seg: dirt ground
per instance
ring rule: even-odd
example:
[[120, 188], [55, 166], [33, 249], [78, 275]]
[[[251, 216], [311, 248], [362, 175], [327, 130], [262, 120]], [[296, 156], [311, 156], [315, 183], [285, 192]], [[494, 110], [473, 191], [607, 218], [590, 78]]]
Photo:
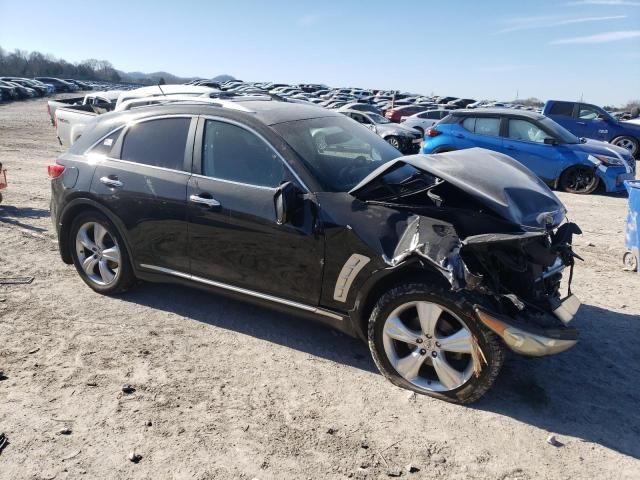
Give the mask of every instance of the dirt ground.
[[[387, 382], [376, 370], [365, 344], [304, 320], [191, 289], [166, 285], [143, 284], [131, 293], [113, 299], [93, 293], [59, 257], [48, 208], [50, 194], [46, 168], [61, 152], [47, 116], [45, 99], [0, 106], [0, 159], [8, 170], [10, 185], [0, 206], [0, 277], [33, 276], [31, 285], [0, 285], [0, 429], [10, 442], [0, 454], [0, 479], [303, 479], [388, 478], [389, 473], [412, 479], [526, 479], [640, 478], [640, 288], [640, 276], [620, 270], [627, 199], [619, 196], [560, 196], [585, 234], [577, 239], [577, 252], [586, 259], [576, 267], [574, 289], [584, 304], [575, 323], [581, 327], [581, 341], [574, 349], [554, 357], [528, 360], [511, 354], [495, 387], [482, 401], [465, 408], [420, 396], [415, 397]], [[143, 457], [137, 465], [127, 459], [132, 449]], [[552, 433], [562, 445], [554, 447], [545, 440]], [[133, 385], [135, 393], [122, 393], [123, 384]]]

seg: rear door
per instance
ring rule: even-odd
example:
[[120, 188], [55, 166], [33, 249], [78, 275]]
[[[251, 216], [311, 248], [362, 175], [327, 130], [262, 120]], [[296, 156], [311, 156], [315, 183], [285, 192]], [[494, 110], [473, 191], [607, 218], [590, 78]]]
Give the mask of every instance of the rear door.
[[503, 141], [500, 135], [501, 118], [497, 116], [471, 116], [464, 119], [461, 125], [466, 132], [457, 130], [453, 137], [470, 140], [473, 146], [487, 149], [499, 152], [504, 153]]
[[567, 102], [557, 101], [551, 103], [550, 107], [545, 114], [564, 127], [576, 135], [578, 135], [577, 131], [579, 126], [575, 116], [575, 111], [578, 105], [574, 102]]
[[92, 180], [91, 191], [96, 198], [119, 218], [125, 231], [135, 264], [148, 269], [167, 269], [187, 273], [189, 268], [186, 202], [186, 193], [192, 158], [191, 139], [195, 131], [195, 120], [190, 116], [169, 116], [146, 119], [125, 127], [121, 131], [105, 138], [96, 147], [95, 158], [98, 163]]
[[314, 197], [308, 193], [304, 194], [303, 206], [290, 222], [279, 226], [276, 221], [274, 195], [277, 187], [284, 181], [292, 181], [305, 190], [276, 150], [258, 133], [241, 124], [220, 118], [201, 118], [194, 148], [194, 174], [188, 185], [191, 273], [198, 278], [316, 306], [319, 300], [324, 256], [324, 238], [316, 227], [317, 210]]

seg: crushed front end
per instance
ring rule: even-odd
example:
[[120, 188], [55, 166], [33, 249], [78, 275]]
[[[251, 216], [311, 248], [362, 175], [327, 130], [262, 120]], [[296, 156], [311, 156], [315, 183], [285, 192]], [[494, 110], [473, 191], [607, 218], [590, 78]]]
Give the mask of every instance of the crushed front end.
[[564, 207], [553, 193], [528, 170], [506, 156], [478, 149], [428, 156], [405, 157], [371, 175], [351, 191], [353, 195], [367, 202], [410, 212], [414, 214], [392, 252], [383, 259], [388, 265], [394, 268], [416, 258], [427, 269], [440, 273], [455, 291], [467, 292], [467, 297], [474, 305], [477, 319], [503, 339], [505, 344], [516, 352], [530, 356], [540, 356], [558, 353], [576, 345], [578, 332], [570, 323], [581, 304], [571, 291], [574, 263], [577, 257], [572, 248], [572, 237], [581, 232], [578, 226], [566, 221]]

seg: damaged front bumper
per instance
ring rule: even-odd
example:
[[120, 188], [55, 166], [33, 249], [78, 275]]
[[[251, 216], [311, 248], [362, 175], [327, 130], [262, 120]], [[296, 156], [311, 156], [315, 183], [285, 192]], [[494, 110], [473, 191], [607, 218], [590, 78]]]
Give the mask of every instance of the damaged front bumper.
[[497, 313], [480, 306], [474, 308], [479, 321], [503, 339], [506, 345], [515, 352], [523, 355], [536, 357], [556, 354], [567, 350], [575, 345], [578, 339], [578, 331], [574, 328], [566, 326], [580, 306], [580, 302], [574, 294], [564, 300], [559, 308], [563, 309], [564, 318], [562, 322], [566, 325], [562, 328], [543, 328], [529, 323], [519, 322], [515, 319]]

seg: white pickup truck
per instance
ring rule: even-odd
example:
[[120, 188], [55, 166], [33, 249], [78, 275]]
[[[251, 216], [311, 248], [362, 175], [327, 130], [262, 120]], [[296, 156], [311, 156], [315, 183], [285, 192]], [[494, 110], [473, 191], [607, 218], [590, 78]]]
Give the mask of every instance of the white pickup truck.
[[64, 108], [82, 106], [91, 106], [92, 108], [87, 107], [87, 111], [93, 110], [97, 114], [113, 110], [118, 98], [123, 91], [121, 90], [114, 90], [110, 91], [92, 92], [82, 97], [78, 97], [47, 101], [47, 108], [52, 124], [55, 125], [55, 113], [58, 108]]
[[[163, 97], [176, 95], [187, 96], [200, 96], [220, 91], [209, 87], [186, 85], [163, 85], [161, 88], [157, 86], [140, 88], [128, 91], [120, 91], [98, 92], [87, 95], [82, 103], [73, 103], [69, 104], [69, 100], [78, 100], [72, 99], [54, 102], [50, 101], [48, 108], [57, 132], [57, 137], [61, 145], [69, 147], [80, 137], [89, 121], [97, 115], [110, 111], [118, 111], [128, 109], [133, 100], [151, 97]], [[91, 95], [96, 96], [94, 100], [90, 99]], [[107, 100], [108, 104], [103, 101]]]

